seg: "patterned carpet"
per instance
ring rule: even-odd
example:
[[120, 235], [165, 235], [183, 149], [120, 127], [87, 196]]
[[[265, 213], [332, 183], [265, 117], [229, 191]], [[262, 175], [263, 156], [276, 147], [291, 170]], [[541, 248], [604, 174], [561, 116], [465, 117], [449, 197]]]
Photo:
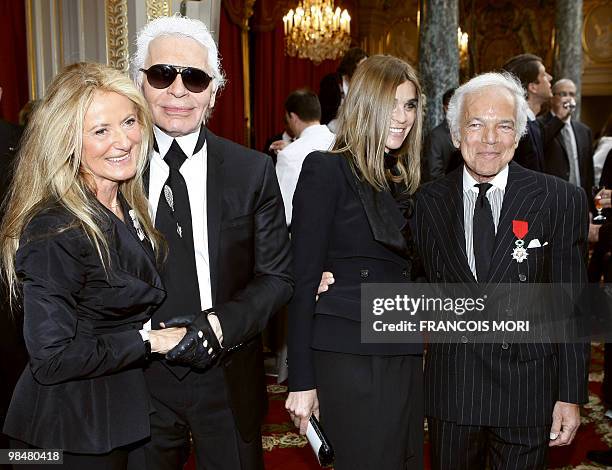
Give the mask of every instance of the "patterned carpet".
[[[612, 446], [612, 420], [603, 416], [605, 409], [600, 399], [601, 384], [603, 376], [603, 345], [595, 344], [592, 349], [592, 359], [590, 375], [590, 401], [582, 409], [582, 423], [574, 443], [568, 447], [553, 449], [549, 459], [549, 469], [560, 470], [600, 470], [604, 467], [594, 464], [586, 459], [587, 450], [598, 449], [604, 450]], [[320, 468], [305, 438], [297, 434], [284, 408], [284, 402], [287, 391], [284, 385], [268, 384], [268, 391], [270, 407], [266, 422], [263, 427], [263, 441], [265, 466], [266, 470], [315, 470]]]

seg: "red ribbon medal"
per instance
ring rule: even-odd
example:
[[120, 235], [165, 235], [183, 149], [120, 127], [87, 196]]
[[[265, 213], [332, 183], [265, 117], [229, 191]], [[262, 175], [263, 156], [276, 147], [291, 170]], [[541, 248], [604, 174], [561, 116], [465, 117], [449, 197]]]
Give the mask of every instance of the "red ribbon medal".
[[513, 231], [513, 232], [516, 237], [520, 239], [524, 238], [528, 231], [528, 221], [514, 220], [512, 221]]
[[526, 259], [528, 255], [527, 251], [524, 247], [524, 243], [523, 239], [528, 231], [528, 221], [514, 220], [512, 221], [513, 227], [513, 232], [517, 239], [515, 242], [515, 247], [512, 253], [513, 259], [519, 263], [521, 263]]

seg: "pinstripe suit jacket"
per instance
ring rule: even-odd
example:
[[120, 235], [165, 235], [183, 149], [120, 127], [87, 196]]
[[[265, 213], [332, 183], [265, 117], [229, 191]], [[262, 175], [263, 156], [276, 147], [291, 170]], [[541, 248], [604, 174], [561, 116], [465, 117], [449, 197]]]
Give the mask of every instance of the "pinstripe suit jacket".
[[[463, 424], [501, 427], [512, 426], [542, 426], [551, 424], [553, 406], [557, 400], [573, 403], [585, 403], [588, 398], [587, 388], [589, 349], [585, 344], [433, 344], [429, 347], [425, 373], [426, 415]], [[586, 197], [584, 191], [558, 178], [528, 170], [511, 161], [488, 281], [492, 283], [513, 283], [586, 282], [586, 244], [588, 225]], [[462, 166], [444, 178], [424, 186], [417, 195], [414, 215], [411, 221], [416, 244], [422, 256], [428, 280], [439, 283], [476, 283], [466, 257], [463, 211]], [[526, 220], [530, 224], [526, 241], [536, 238], [549, 245], [529, 250], [528, 259], [518, 264], [512, 257], [515, 239], [512, 229], [512, 220]]]

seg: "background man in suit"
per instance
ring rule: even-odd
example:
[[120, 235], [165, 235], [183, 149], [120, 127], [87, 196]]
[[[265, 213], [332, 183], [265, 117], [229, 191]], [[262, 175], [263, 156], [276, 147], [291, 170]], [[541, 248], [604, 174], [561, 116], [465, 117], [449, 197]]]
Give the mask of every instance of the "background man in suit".
[[527, 168], [537, 171], [544, 171], [544, 151], [549, 142], [560, 130], [563, 126], [562, 120], [568, 116], [571, 110], [566, 108], [556, 117], [548, 122], [546, 127], [542, 127], [535, 118], [541, 111], [542, 105], [548, 102], [552, 96], [551, 85], [551, 76], [547, 73], [541, 58], [532, 54], [521, 54], [512, 58], [503, 66], [504, 70], [513, 74], [519, 79], [526, 93], [528, 106], [527, 111], [528, 118], [527, 127], [527, 133], [523, 135], [515, 152], [514, 161]]
[[446, 91], [443, 96], [443, 107], [445, 116], [442, 122], [431, 131], [426, 138], [423, 153], [423, 166], [422, 177], [424, 181], [436, 180], [458, 167], [462, 161], [460, 153], [453, 144], [446, 118], [446, 113], [448, 108], [448, 104], [455, 90], [454, 88]]
[[285, 208], [287, 226], [291, 225], [292, 205], [292, 200], [298, 180], [303, 162], [307, 155], [316, 150], [324, 151], [330, 148], [335, 138], [334, 134], [324, 125], [320, 125], [321, 107], [317, 95], [308, 90], [298, 90], [291, 93], [285, 101], [286, 120], [289, 128], [296, 139], [278, 153], [276, 170]]
[[562, 120], [564, 124], [560, 131], [549, 143], [545, 149], [544, 172], [557, 176], [575, 185], [580, 186], [590, 195], [593, 184], [593, 162], [592, 133], [590, 128], [575, 119], [567, 111], [570, 106], [575, 105], [576, 85], [569, 79], [560, 79], [552, 87], [553, 96], [551, 100], [551, 111], [538, 118], [544, 127], [548, 126], [554, 117], [563, 116]]
[[215, 43], [203, 22], [179, 17], [162, 17], [148, 24], [139, 32], [133, 74], [150, 106], [154, 122], [156, 143], [150, 159], [150, 171], [147, 189], [155, 226], [168, 238], [169, 254], [161, 273], [168, 297], [152, 318], [152, 327], [182, 325], [188, 327], [185, 339], [165, 357], [171, 361], [155, 360], [145, 372], [155, 412], [151, 416], [151, 440], [145, 445], [146, 469], [182, 469], [190, 450], [190, 437], [194, 444], [198, 469], [263, 469], [260, 426], [266, 410], [266, 396], [260, 335], [270, 316], [289, 300], [292, 292], [289, 245], [282, 200], [271, 160], [263, 155], [216, 136], [204, 126], [215, 103], [215, 95], [224, 82]]
[[[464, 166], [441, 179], [424, 186], [417, 196], [412, 227], [418, 249], [423, 259], [428, 281], [442, 283], [538, 283], [585, 282], [585, 246], [588, 219], [585, 194], [582, 190], [559, 179], [525, 169], [511, 161], [526, 124], [527, 107], [520, 84], [509, 75], [489, 73], [476, 77], [457, 89], [449, 105], [448, 114], [453, 141], [463, 154]], [[469, 336], [463, 336], [459, 344], [430, 344], [425, 373], [426, 412], [429, 424], [433, 469], [464, 469], [485, 468], [487, 458], [493, 469], [544, 469], [548, 446], [567, 445], [572, 441], [580, 422], [579, 404], [587, 401], [588, 346], [569, 344], [471, 344]], [[542, 240], [539, 247], [527, 249], [527, 257], [520, 262], [515, 257], [516, 240]], [[525, 233], [518, 233], [514, 227], [516, 221], [524, 221]]]
[[319, 99], [321, 104], [322, 112], [321, 123], [327, 125], [330, 130], [335, 133], [338, 131], [338, 111], [344, 99], [347, 94], [351, 79], [357, 68], [367, 57], [365, 51], [357, 47], [353, 47], [346, 52], [339, 64], [337, 71], [326, 75], [322, 78], [319, 88]]

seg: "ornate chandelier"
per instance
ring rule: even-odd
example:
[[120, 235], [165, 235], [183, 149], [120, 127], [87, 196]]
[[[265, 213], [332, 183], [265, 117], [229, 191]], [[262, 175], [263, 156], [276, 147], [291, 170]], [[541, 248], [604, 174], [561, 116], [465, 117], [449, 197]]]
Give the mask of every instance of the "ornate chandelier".
[[309, 59], [317, 64], [326, 59], [336, 59], [340, 57], [348, 50], [351, 41], [350, 32], [350, 23], [351, 17], [346, 9], [342, 10], [338, 7], [334, 8], [334, 0], [301, 0], [295, 10], [291, 9], [283, 18], [286, 48], [286, 53], [290, 56], [296, 56]]

